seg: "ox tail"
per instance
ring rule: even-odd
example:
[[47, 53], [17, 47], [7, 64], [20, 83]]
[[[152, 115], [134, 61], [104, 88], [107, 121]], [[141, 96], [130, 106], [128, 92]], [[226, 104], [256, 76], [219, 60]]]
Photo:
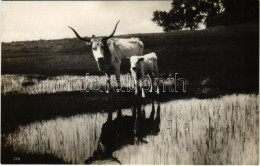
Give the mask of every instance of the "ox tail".
[[142, 56], [143, 54], [144, 49], [144, 45], [142, 41], [137, 42], [139, 43], [139, 56]]

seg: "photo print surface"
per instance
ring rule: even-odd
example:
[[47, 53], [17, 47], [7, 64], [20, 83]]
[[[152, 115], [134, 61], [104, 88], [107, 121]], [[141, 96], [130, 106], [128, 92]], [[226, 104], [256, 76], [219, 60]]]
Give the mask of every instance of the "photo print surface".
[[239, 0], [235, 1], [225, 0], [175, 0], [171, 1], [2, 1], [1, 10], [2, 19], [1, 30], [1, 164], [114, 164], [133, 165], [137, 164], [192, 165], [257, 165], [259, 161], [259, 0]]

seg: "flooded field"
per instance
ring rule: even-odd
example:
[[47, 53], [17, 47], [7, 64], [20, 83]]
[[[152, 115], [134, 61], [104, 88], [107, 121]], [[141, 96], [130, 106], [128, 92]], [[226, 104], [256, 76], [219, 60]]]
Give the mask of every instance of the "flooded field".
[[[259, 95], [253, 94], [234, 94], [211, 99], [191, 99], [173, 100], [165, 102], [152, 101], [147, 104], [133, 104], [132, 108], [126, 109], [102, 110], [95, 112], [88, 112], [66, 117], [59, 117], [51, 119], [32, 122], [24, 125], [20, 125], [15, 131], [4, 133], [2, 137], [3, 142], [2, 147], [6, 148], [8, 147], [20, 154], [33, 154], [42, 155], [49, 154], [63, 160], [65, 163], [82, 164], [86, 163], [99, 164], [200, 164], [258, 164], [259, 145], [258, 138], [259, 131], [258, 106]], [[23, 157], [15, 156], [13, 157], [19, 157], [20, 161], [25, 160]]]

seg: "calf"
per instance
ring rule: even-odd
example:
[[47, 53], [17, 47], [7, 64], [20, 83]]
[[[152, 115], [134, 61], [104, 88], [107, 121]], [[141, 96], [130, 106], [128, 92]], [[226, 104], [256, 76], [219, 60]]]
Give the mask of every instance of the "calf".
[[[159, 73], [157, 63], [157, 58], [156, 54], [152, 52], [152, 53], [147, 54], [142, 56], [134, 56], [130, 57], [130, 66], [131, 64], [130, 70], [135, 82], [135, 96], [136, 94], [137, 96], [139, 87], [141, 87], [142, 95], [142, 97], [145, 97], [144, 89], [141, 82], [143, 78], [147, 75], [151, 76], [150, 77], [151, 84], [150, 91], [151, 92], [153, 91], [153, 87], [157, 93], [158, 95], [159, 93], [159, 89], [156, 79], [158, 79], [159, 75]], [[156, 87], [157, 85], [157, 89]]]

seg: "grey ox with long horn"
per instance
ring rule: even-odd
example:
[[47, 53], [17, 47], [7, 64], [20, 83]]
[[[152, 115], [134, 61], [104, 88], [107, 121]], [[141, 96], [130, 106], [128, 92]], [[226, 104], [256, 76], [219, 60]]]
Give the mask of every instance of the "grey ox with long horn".
[[99, 70], [103, 72], [104, 72], [107, 77], [107, 82], [108, 86], [107, 91], [111, 88], [110, 77], [112, 76], [110, 75], [115, 73], [118, 86], [121, 86], [120, 79], [120, 68], [123, 57], [124, 58], [130, 57], [134, 55], [140, 56], [143, 54], [144, 46], [142, 41], [138, 38], [131, 38], [127, 39], [121, 38], [112, 38], [116, 31], [119, 21], [118, 21], [115, 26], [114, 30], [113, 31], [109, 36], [105, 37], [95, 37], [94, 35], [90, 38], [91, 37], [86, 37], [82, 38], [72, 27], [70, 27], [75, 34], [80, 40], [85, 41], [88, 47], [89, 45], [92, 49], [93, 54], [98, 66]]

